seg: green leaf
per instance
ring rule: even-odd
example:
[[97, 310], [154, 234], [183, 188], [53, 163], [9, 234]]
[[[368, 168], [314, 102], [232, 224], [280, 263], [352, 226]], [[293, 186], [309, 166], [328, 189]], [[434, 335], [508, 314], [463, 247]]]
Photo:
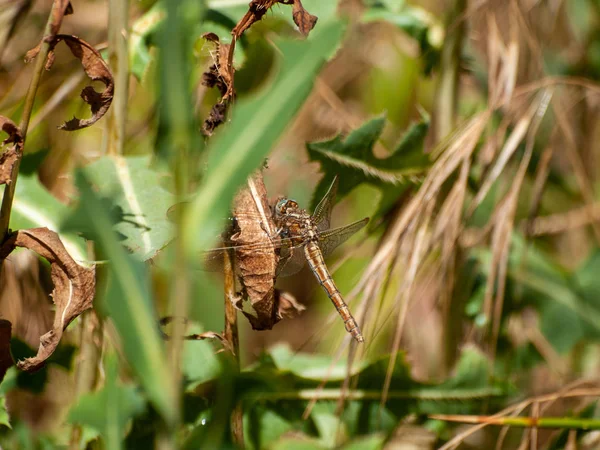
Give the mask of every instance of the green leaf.
[[113, 204], [121, 208], [124, 220], [115, 225], [115, 230], [125, 238], [122, 244], [143, 260], [150, 259], [173, 238], [173, 226], [167, 217], [167, 209], [175, 203], [174, 196], [161, 186], [163, 175], [150, 168], [150, 156], [121, 157], [105, 156], [88, 166], [84, 170], [86, 175], [91, 181], [96, 191], [103, 197], [111, 198]]
[[259, 449], [268, 447], [279, 439], [286, 433], [294, 430], [293, 424], [288, 420], [276, 412], [261, 405], [255, 405], [247, 410], [244, 416], [244, 437], [247, 449]]
[[280, 41], [279, 46], [282, 53], [282, 66], [274, 82], [255, 97], [244, 99], [236, 105], [231, 123], [222, 128], [212, 143], [208, 163], [208, 171], [197, 195], [193, 200], [184, 217], [184, 239], [192, 259], [200, 250], [209, 246], [220, 228], [221, 219], [225, 216], [236, 190], [260, 164], [294, 117], [310, 92], [315, 76], [327, 57], [331, 56], [339, 44], [343, 30], [342, 24], [338, 22], [320, 25], [311, 35], [315, 38], [304, 41]]
[[130, 419], [144, 411], [145, 404], [144, 400], [133, 385], [122, 386], [117, 382], [118, 374], [117, 359], [113, 354], [106, 359], [105, 369], [106, 379], [104, 387], [99, 391], [89, 394], [82, 395], [71, 409], [69, 413], [68, 420], [72, 423], [87, 425], [94, 428], [101, 434], [106, 448], [115, 449], [121, 449], [125, 430]]
[[63, 228], [68, 229], [74, 223], [78, 226], [83, 223], [93, 230], [100, 255], [110, 261], [108, 265], [108, 285], [101, 306], [113, 322], [122, 341], [123, 351], [128, 363], [139, 379], [149, 398], [168, 424], [174, 423], [176, 418], [174, 386], [171, 373], [167, 366], [164, 346], [158, 331], [157, 320], [154, 314], [147, 267], [136, 257], [128, 253], [118, 240], [113, 229], [113, 224], [105, 205], [93, 190], [83, 172], [79, 171], [76, 175], [76, 182], [80, 195], [78, 207], [64, 223]]
[[[301, 378], [316, 380], [321, 380], [326, 378], [332, 381], [339, 381], [344, 379], [347, 375], [347, 360], [340, 357], [338, 361], [333, 362], [330, 356], [325, 355], [300, 353], [294, 352], [285, 344], [275, 345], [270, 351], [269, 354], [278, 370], [282, 372], [289, 372]], [[362, 361], [353, 366], [352, 374], [359, 373], [369, 365], [368, 361]]]
[[335, 402], [320, 402], [315, 404], [311, 412], [311, 417], [317, 429], [322, 444], [328, 448], [334, 448], [338, 442], [344, 442], [347, 438], [347, 431], [345, 425], [340, 419], [336, 413], [337, 406]]
[[344, 139], [340, 135], [329, 141], [306, 144], [311, 161], [319, 162], [324, 176], [318, 185], [313, 196], [312, 209], [325, 194], [334, 176], [339, 175], [338, 198], [342, 198], [361, 183], [368, 183], [382, 190], [382, 197], [375, 218], [380, 217], [386, 213], [409, 186], [415, 183], [417, 176], [423, 174], [429, 165], [429, 157], [423, 153], [423, 144], [430, 123], [426, 120], [414, 124], [410, 127], [393, 153], [386, 158], [378, 158], [373, 153], [374, 146], [381, 136], [385, 123], [385, 117], [379, 117], [367, 122]]
[[383, 449], [385, 442], [386, 438], [384, 434], [379, 433], [375, 433], [368, 436], [362, 437], [358, 439], [352, 441], [346, 444], [342, 448], [342, 450], [379, 450]]
[[[207, 341], [191, 340], [186, 340], [184, 346], [182, 360], [182, 371], [187, 381], [186, 391], [192, 391], [198, 385], [217, 378], [221, 371], [221, 366], [215, 354], [215, 347]], [[203, 327], [196, 325], [186, 327], [186, 334], [198, 334], [204, 331]], [[216, 347], [221, 344], [215, 343]]]
[[152, 37], [164, 21], [165, 16], [165, 12], [161, 3], [157, 3], [133, 23], [130, 34], [129, 43], [130, 71], [138, 80], [142, 80], [145, 74], [152, 57], [150, 49]]

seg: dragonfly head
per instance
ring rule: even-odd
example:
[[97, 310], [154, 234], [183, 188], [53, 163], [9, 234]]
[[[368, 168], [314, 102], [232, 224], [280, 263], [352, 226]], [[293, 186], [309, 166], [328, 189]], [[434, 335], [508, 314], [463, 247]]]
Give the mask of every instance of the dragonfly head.
[[298, 208], [297, 202], [291, 199], [283, 198], [278, 201], [275, 208], [275, 213], [280, 216], [285, 216], [297, 212]]

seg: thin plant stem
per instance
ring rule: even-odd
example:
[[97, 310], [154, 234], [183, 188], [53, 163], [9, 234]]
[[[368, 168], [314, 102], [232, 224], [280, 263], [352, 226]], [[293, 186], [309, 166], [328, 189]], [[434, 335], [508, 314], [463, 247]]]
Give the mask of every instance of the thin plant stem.
[[109, 36], [108, 59], [115, 81], [116, 88], [112, 106], [108, 112], [107, 129], [105, 144], [106, 149], [104, 153], [112, 155], [119, 155], [123, 154], [126, 129], [128, 96], [129, 72], [128, 37], [129, 33], [128, 18], [129, 0], [109, 0], [109, 21], [108, 32]]
[[[37, 56], [32, 78], [26, 96], [22, 116], [19, 125], [23, 140], [24, 147], [28, 128], [33, 109], [36, 95], [43, 73], [50, 48], [51, 43], [50, 39], [45, 38], [51, 34], [53, 17], [60, 6], [60, 2], [55, 1], [52, 6], [45, 28], [39, 54]], [[8, 234], [10, 219], [20, 164], [20, 158], [16, 160], [12, 173], [11, 182], [6, 185], [2, 201], [0, 212], [0, 242], [4, 242]]]
[[[234, 305], [234, 301], [236, 294], [235, 289], [234, 260], [231, 251], [224, 253], [224, 296], [225, 322], [224, 337], [229, 343], [233, 351], [237, 370], [239, 370], [240, 365], [239, 342], [239, 336], [237, 320], [237, 311]], [[243, 421], [243, 411], [241, 402], [236, 404], [231, 414], [230, 420], [232, 437], [233, 442], [240, 448], [244, 448]]]

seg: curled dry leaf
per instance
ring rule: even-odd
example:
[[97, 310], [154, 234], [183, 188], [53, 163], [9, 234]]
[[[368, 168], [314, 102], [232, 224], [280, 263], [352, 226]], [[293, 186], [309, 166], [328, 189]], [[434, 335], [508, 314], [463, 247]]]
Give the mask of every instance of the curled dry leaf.
[[52, 15], [51, 30], [51, 35], [44, 38], [52, 40], [54, 36], [58, 34], [64, 16], [67, 15], [73, 14], [74, 11], [71, 2], [68, 0], [55, 0], [56, 5], [57, 7], [53, 9]]
[[298, 27], [301, 33], [307, 36], [317, 23], [318, 18], [305, 10], [300, 0], [293, 0], [293, 19], [295, 23]]
[[[108, 66], [98, 51], [85, 41], [75, 36], [69, 35], [56, 35], [50, 43], [50, 50], [46, 64], [46, 69], [49, 70], [54, 62], [54, 49], [59, 42], [64, 41], [70, 49], [72, 54], [79, 59], [86, 73], [91, 80], [101, 82], [106, 86], [103, 92], [96, 92], [92, 86], [86, 86], [81, 93], [81, 98], [91, 106], [92, 117], [88, 119], [80, 119], [75, 117], [62, 125], [58, 128], [69, 131], [81, 129], [92, 125], [104, 116], [111, 104], [114, 92], [114, 81]], [[28, 52], [25, 59], [28, 62], [37, 56], [40, 50], [39, 45]]]
[[22, 155], [23, 139], [20, 128], [13, 122], [9, 119], [0, 115], [0, 129], [10, 136], [3, 141], [3, 145], [12, 143], [14, 146], [4, 152], [0, 155], [0, 185], [11, 183], [13, 168]]
[[235, 91], [233, 86], [234, 70], [233, 65], [231, 64], [233, 48], [230, 44], [221, 44], [219, 38], [215, 33], [207, 33], [202, 36], [207, 40], [214, 43], [216, 47], [213, 57], [213, 63], [206, 72], [203, 73], [202, 80], [202, 84], [210, 88], [215, 87], [221, 92], [221, 100], [213, 106], [208, 117], [205, 121], [203, 127], [203, 131], [207, 136], [211, 136], [216, 127], [225, 122], [228, 106], [235, 97]]
[[51, 265], [51, 275], [54, 286], [52, 296], [56, 307], [54, 321], [52, 330], [40, 337], [40, 345], [36, 356], [18, 362], [17, 366], [22, 370], [30, 372], [39, 369], [55, 350], [62, 336], [63, 332], [72, 320], [91, 307], [95, 293], [95, 269], [87, 269], [77, 264], [68, 253], [56, 233], [46, 228], [37, 228], [26, 230], [20, 230], [9, 236], [0, 249], [0, 259], [4, 259], [17, 247], [28, 248], [47, 260]]

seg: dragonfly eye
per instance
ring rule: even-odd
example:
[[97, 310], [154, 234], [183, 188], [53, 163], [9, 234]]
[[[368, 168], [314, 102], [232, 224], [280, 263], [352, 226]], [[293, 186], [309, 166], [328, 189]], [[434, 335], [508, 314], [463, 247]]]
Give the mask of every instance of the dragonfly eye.
[[280, 214], [285, 214], [286, 210], [286, 205], [288, 201], [287, 199], [282, 199], [278, 201], [276, 205], [276, 212]]

